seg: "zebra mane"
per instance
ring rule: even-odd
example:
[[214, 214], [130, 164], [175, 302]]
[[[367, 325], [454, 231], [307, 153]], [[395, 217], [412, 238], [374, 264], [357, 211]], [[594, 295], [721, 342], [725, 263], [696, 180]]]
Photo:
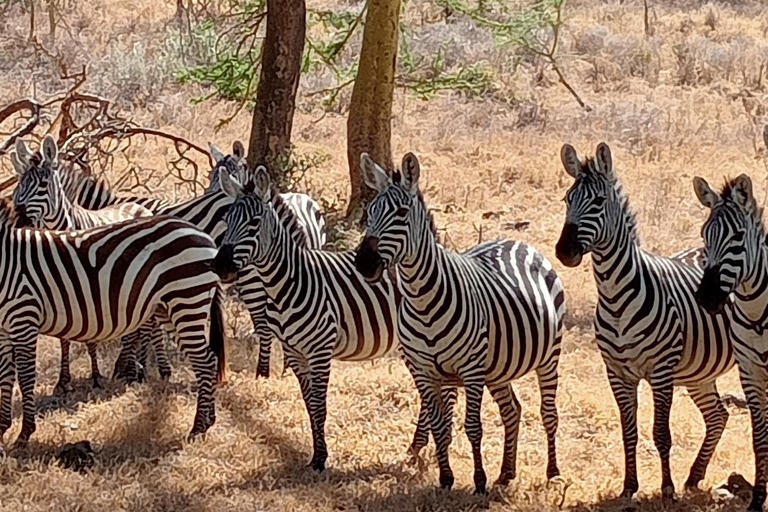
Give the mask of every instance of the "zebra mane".
[[[298, 218], [292, 208], [287, 204], [277, 188], [272, 186], [270, 192], [270, 199], [269, 203], [274, 210], [278, 221], [289, 234], [299, 247], [305, 249], [309, 248], [309, 242], [306, 230], [302, 228]], [[255, 185], [250, 179], [243, 187], [244, 192], [248, 194], [255, 194]]]
[[[726, 177], [720, 193], [721, 197], [726, 200], [735, 201], [734, 194], [734, 190], [737, 178], [728, 178]], [[765, 232], [763, 220], [763, 214], [764, 208], [757, 205], [757, 202], [753, 196], [752, 201], [754, 206], [752, 214], [753, 218], [758, 224], [762, 232]], [[768, 243], [767, 239], [766, 243]]]
[[636, 214], [630, 205], [629, 198], [624, 189], [615, 172], [612, 172], [607, 175], [600, 171], [594, 157], [587, 157], [582, 164], [580, 174], [595, 178], [604, 179], [612, 186], [617, 195], [621, 209], [621, 214], [624, 218], [631, 238], [638, 246], [641, 245], [641, 238], [639, 232]]
[[[427, 215], [431, 232], [437, 237], [438, 237], [437, 227], [432, 213], [429, 209], [427, 205], [420, 187], [417, 192], [416, 197], [419, 203], [423, 208]], [[399, 170], [395, 170], [392, 174], [392, 181], [396, 184], [401, 185], [402, 178], [402, 174]]]

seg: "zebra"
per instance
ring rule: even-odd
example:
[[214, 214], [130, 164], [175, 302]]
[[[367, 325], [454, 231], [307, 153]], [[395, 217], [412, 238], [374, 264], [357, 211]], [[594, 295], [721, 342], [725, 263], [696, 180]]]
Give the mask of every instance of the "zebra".
[[[210, 174], [210, 185], [204, 195], [179, 203], [172, 204], [161, 200], [132, 196], [121, 196], [115, 193], [104, 180], [91, 176], [84, 176], [80, 173], [62, 173], [63, 185], [69, 197], [76, 197], [78, 204], [91, 208], [103, 208], [107, 206], [132, 202], [142, 205], [156, 215], [168, 215], [189, 221], [208, 234], [219, 244], [226, 228], [224, 216], [233, 200], [219, 189], [218, 176], [223, 169], [243, 182], [248, 179], [250, 172], [245, 166], [244, 157], [245, 153], [242, 143], [234, 141], [232, 155], [226, 155], [214, 145], [209, 145], [214, 164]], [[281, 194], [284, 200], [278, 210], [279, 216], [285, 220], [288, 229], [301, 241], [306, 235], [310, 248], [321, 248], [326, 242], [326, 225], [319, 206], [312, 198], [305, 194], [290, 194]], [[259, 361], [257, 369], [257, 376], [269, 377], [270, 371], [271, 331], [262, 319], [265, 299], [260, 280], [252, 265], [240, 272], [235, 289], [250, 313], [259, 345]], [[141, 345], [137, 359], [136, 337], [126, 338], [115, 368], [114, 376], [130, 378], [134, 367], [133, 361], [138, 359], [142, 368], [147, 336], [140, 336]]]
[[269, 328], [282, 343], [288, 364], [298, 379], [310, 420], [313, 438], [313, 455], [309, 466], [318, 471], [324, 471], [328, 454], [325, 440], [326, 400], [332, 359], [347, 361], [366, 361], [382, 357], [392, 352], [396, 345], [396, 317], [398, 295], [396, 283], [387, 277], [379, 284], [369, 285], [355, 272], [353, 251], [339, 253], [308, 249], [307, 242], [298, 243], [278, 214], [277, 210], [291, 211], [281, 204], [284, 200], [272, 188], [268, 172], [264, 166], [259, 166], [251, 180], [243, 185], [227, 173], [220, 173], [221, 188], [235, 201], [226, 216], [227, 230], [213, 266], [224, 282], [231, 280], [244, 267], [253, 263], [261, 277], [267, 299], [264, 317]]
[[[41, 145], [41, 151], [33, 156], [21, 138], [16, 140], [16, 152], [11, 154], [11, 159], [18, 178], [18, 185], [13, 195], [18, 227], [32, 227], [59, 230], [79, 230], [113, 223], [128, 219], [151, 216], [152, 212], [135, 203], [125, 203], [108, 207], [95, 211], [85, 209], [70, 201], [61, 185], [58, 167], [58, 149], [55, 141], [51, 135], [47, 135]], [[71, 380], [69, 355], [71, 346], [68, 340], [60, 339], [61, 352], [60, 375], [54, 392], [60, 394], [67, 392]], [[102, 388], [102, 378], [99, 370], [96, 345], [92, 343], [87, 345], [91, 363], [92, 380], [94, 388]], [[155, 346], [159, 365], [162, 373], [169, 372], [169, 367], [162, 343]]]
[[560, 153], [564, 169], [575, 181], [566, 194], [566, 219], [556, 247], [557, 258], [567, 267], [578, 267], [584, 254], [591, 252], [598, 297], [594, 324], [596, 340], [605, 364], [609, 381], [621, 415], [625, 462], [625, 477], [622, 496], [630, 499], [639, 488], [636, 463], [637, 427], [637, 389], [640, 380], [645, 379], [651, 384], [654, 404], [654, 440], [661, 459], [663, 497], [672, 498], [675, 491], [670, 469], [671, 436], [669, 423], [674, 384], [686, 386], [692, 399], [703, 415], [706, 426], [706, 435], [685, 484], [686, 488], [696, 488], [704, 476], [709, 462], [729, 418], [716, 387], [716, 379], [732, 368], [734, 361], [733, 345], [728, 334], [728, 317], [724, 314], [710, 314], [696, 304], [694, 293], [703, 273], [703, 260], [700, 250], [685, 251], [672, 258], [664, 258], [641, 249], [636, 218], [615, 172], [609, 145], [602, 143], [597, 146], [595, 157], [582, 161], [572, 146], [564, 144]]
[[134, 331], [159, 312], [172, 327], [182, 352], [189, 358], [197, 378], [197, 410], [190, 438], [204, 433], [215, 423], [214, 380], [222, 382], [225, 372], [225, 327], [218, 277], [209, 269], [217, 248], [209, 237], [187, 222], [167, 217], [140, 218], [81, 231], [53, 231], [16, 227], [12, 203], [4, 199], [0, 204], [0, 265], [3, 269], [0, 290], [0, 440], [11, 425], [12, 391], [15, 370], [22, 393], [23, 419], [18, 443], [26, 443], [36, 429], [34, 395], [37, 337], [42, 334], [79, 342], [104, 342]]
[[703, 275], [696, 293], [698, 303], [713, 314], [723, 310], [731, 311], [730, 333], [733, 341], [742, 385], [751, 415], [756, 478], [749, 511], [762, 511], [766, 496], [766, 473], [768, 462], [768, 437], [766, 391], [768, 384], [768, 351], [766, 347], [768, 320], [768, 248], [765, 244], [766, 234], [762, 219], [764, 210], [757, 205], [753, 192], [751, 178], [744, 174], [727, 181], [719, 193], [715, 192], [703, 178], [694, 177], [694, 187], [697, 198], [711, 212], [701, 231], [707, 254]]
[[559, 476], [556, 453], [557, 414], [556, 396], [565, 304], [564, 287], [549, 261], [533, 248], [523, 243], [505, 240], [486, 242], [460, 254], [449, 251], [437, 242], [435, 223], [425, 204], [419, 187], [420, 165], [416, 156], [409, 152], [403, 157], [401, 170], [389, 175], [364, 152], [360, 160], [366, 183], [378, 193], [369, 206], [366, 232], [355, 259], [355, 267], [368, 282], [378, 282], [388, 269], [396, 266], [404, 296], [398, 314], [398, 335], [407, 365], [416, 383], [423, 405], [427, 407], [437, 450], [441, 487], [451, 488], [454, 482], [448, 454], [451, 424], [441, 392], [445, 387], [465, 386], [467, 405], [465, 427], [473, 452], [475, 493], [486, 493], [486, 477], [481, 454], [482, 427], [480, 414], [483, 391], [486, 385], [499, 407], [505, 430], [503, 463], [497, 484], [504, 485], [516, 477], [517, 440], [521, 410], [511, 384], [513, 380], [535, 370], [542, 395], [541, 410], [548, 443], [547, 478]]

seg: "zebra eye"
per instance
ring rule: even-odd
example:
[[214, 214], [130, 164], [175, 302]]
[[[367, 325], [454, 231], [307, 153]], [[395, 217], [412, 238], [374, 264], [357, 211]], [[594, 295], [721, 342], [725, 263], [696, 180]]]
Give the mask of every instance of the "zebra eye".
[[405, 217], [408, 213], [409, 209], [406, 207], [401, 207], [395, 212], [396, 216], [403, 217]]
[[594, 201], [594, 204], [597, 206], [601, 206], [603, 205], [605, 201], [605, 197], [596, 197]]
[[743, 241], [744, 237], [744, 232], [740, 231], [738, 231], [731, 237], [733, 241], [738, 243]]

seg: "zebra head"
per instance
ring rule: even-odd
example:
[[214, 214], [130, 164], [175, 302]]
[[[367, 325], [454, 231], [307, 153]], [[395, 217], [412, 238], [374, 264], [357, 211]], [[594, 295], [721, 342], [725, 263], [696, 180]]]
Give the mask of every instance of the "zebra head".
[[762, 209], [758, 208], [753, 195], [751, 178], [744, 174], [727, 182], [720, 193], [715, 192], [704, 179], [698, 177], [694, 178], [694, 187], [697, 197], [702, 204], [711, 210], [710, 214], [702, 229], [706, 252], [706, 260], [703, 276], [696, 293], [696, 299], [700, 305], [710, 312], [717, 312], [725, 305], [730, 294], [753, 274], [763, 245], [764, 233], [762, 222]]
[[568, 144], [563, 145], [561, 152], [561, 159], [566, 172], [576, 180], [565, 196], [567, 208], [565, 223], [556, 246], [556, 256], [566, 266], [575, 267], [580, 264], [583, 256], [611, 237], [612, 230], [624, 207], [619, 185], [613, 167], [611, 152], [607, 144], [601, 142], [597, 147], [596, 156], [582, 161], [573, 147]]
[[420, 169], [419, 161], [413, 153], [408, 153], [403, 157], [401, 169], [390, 175], [370, 158], [367, 153], [363, 153], [360, 158], [366, 184], [378, 192], [368, 208], [368, 215], [366, 235], [358, 249], [355, 259], [356, 268], [368, 282], [376, 282], [380, 280], [385, 270], [397, 264], [416, 250], [411, 244], [424, 240], [426, 234], [421, 231], [426, 226], [431, 226], [431, 219], [424, 205], [418, 184]]
[[233, 142], [233, 150], [231, 155], [226, 155], [216, 146], [209, 142], [210, 153], [215, 163], [209, 175], [209, 185], [205, 193], [217, 192], [221, 189], [219, 177], [222, 171], [227, 173], [236, 179], [240, 184], [248, 182], [248, 171], [245, 162], [245, 150], [243, 144], [239, 141]]
[[225, 217], [227, 228], [221, 245], [213, 263], [213, 270], [226, 282], [232, 282], [239, 271], [257, 258], [259, 247], [266, 244], [270, 234], [274, 233], [275, 216], [269, 201], [272, 193], [270, 176], [265, 166], [259, 166], [251, 179], [244, 186], [227, 172], [220, 173], [219, 177], [221, 189], [234, 200]]
[[47, 135], [42, 144], [40, 153], [32, 155], [24, 142], [17, 138], [16, 145], [16, 157], [13, 162], [20, 181], [14, 193], [14, 201], [17, 212], [19, 226], [34, 227], [43, 227], [46, 219], [53, 218], [59, 213], [62, 207], [62, 189], [58, 169], [59, 164], [57, 144], [51, 135]]

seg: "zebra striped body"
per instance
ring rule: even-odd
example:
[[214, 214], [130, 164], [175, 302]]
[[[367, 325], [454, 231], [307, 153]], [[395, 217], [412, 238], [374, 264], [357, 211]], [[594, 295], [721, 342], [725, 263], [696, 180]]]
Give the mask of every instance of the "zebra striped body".
[[[48, 135], [44, 140], [40, 152], [31, 157], [28, 149], [22, 139], [17, 139], [16, 152], [12, 158], [16, 171], [19, 176], [19, 182], [13, 197], [18, 220], [16, 225], [21, 226], [58, 230], [80, 230], [110, 224], [128, 219], [152, 216], [151, 211], [135, 203], [127, 203], [111, 206], [95, 211], [85, 209], [69, 200], [62, 186], [58, 169], [58, 150], [52, 136]], [[60, 339], [61, 359], [59, 380], [55, 388], [57, 393], [63, 393], [68, 389], [71, 380], [69, 354], [71, 345], [68, 340]], [[102, 386], [95, 343], [87, 346], [91, 362], [92, 379], [94, 387], [98, 388]], [[168, 364], [163, 345], [157, 347], [158, 361], [162, 374]]]
[[[0, 266], [3, 270], [0, 282], [0, 436], [11, 425], [11, 395], [15, 365], [23, 400], [23, 424], [19, 440], [27, 441], [35, 429], [34, 397], [36, 345], [38, 335], [43, 334], [71, 341], [94, 343], [115, 339], [136, 330], [159, 312], [173, 327], [181, 349], [190, 359], [198, 381], [198, 407], [192, 435], [205, 432], [215, 421], [213, 394], [216, 360], [212, 347], [218, 356], [219, 376], [223, 375], [224, 361], [223, 323], [216, 275], [208, 269], [215, 254], [215, 245], [209, 237], [186, 222], [169, 218], [138, 219], [78, 232], [64, 232], [13, 228], [8, 204], [0, 210]], [[211, 332], [207, 336], [205, 327], [211, 318]]]
[[356, 267], [371, 283], [379, 280], [387, 268], [397, 267], [404, 296], [398, 317], [398, 334], [406, 361], [430, 415], [440, 469], [440, 482], [443, 487], [452, 487], [453, 479], [448, 457], [450, 438], [450, 418], [441, 395], [443, 388], [464, 385], [467, 397], [466, 431], [472, 447], [475, 469], [474, 480], [476, 493], [485, 492], [486, 478], [480, 449], [482, 436], [480, 411], [484, 386], [488, 387], [499, 406], [505, 428], [505, 449], [499, 483], [507, 483], [516, 476], [516, 455], [520, 408], [510, 382], [532, 371], [537, 372], [542, 395], [542, 414], [548, 440], [549, 454], [547, 472], [549, 478], [558, 475], [555, 441], [558, 420], [556, 407], [557, 371], [565, 307], [563, 286], [549, 262], [534, 249], [520, 242], [502, 241], [484, 243], [461, 254], [448, 251], [437, 242], [434, 224], [418, 189], [419, 163], [410, 152], [403, 158], [403, 171], [390, 177], [366, 155], [361, 158], [367, 184], [379, 192], [369, 207], [366, 234], [356, 258]]
[[247, 265], [253, 264], [261, 278], [266, 296], [266, 324], [283, 345], [288, 364], [297, 376], [312, 424], [314, 452], [310, 466], [318, 470], [324, 469], [327, 456], [324, 432], [327, 388], [330, 375], [331, 359], [350, 361], [368, 361], [391, 353], [396, 344], [395, 320], [397, 295], [395, 283], [388, 279], [374, 286], [369, 285], [355, 272], [353, 252], [336, 253], [307, 249], [307, 245], [298, 243], [276, 211], [282, 208], [288, 210], [278, 195], [271, 192], [268, 175], [262, 166], [248, 189], [244, 189], [228, 175], [220, 176], [225, 191], [236, 199], [227, 215], [228, 228], [214, 265], [221, 277], [230, 278]]
[[716, 388], [716, 379], [734, 365], [733, 345], [728, 334], [728, 317], [724, 313], [713, 315], [697, 305], [694, 294], [703, 273], [701, 250], [686, 251], [670, 259], [643, 251], [640, 247], [635, 218], [629, 206], [628, 200], [615, 174], [609, 147], [601, 143], [595, 159], [580, 160], [572, 146], [564, 145], [561, 157], [566, 170], [576, 181], [566, 195], [567, 217], [557, 248], [557, 257], [565, 266], [576, 267], [585, 253], [591, 252], [598, 297], [594, 323], [597, 342], [606, 366], [608, 376], [622, 419], [625, 455], [625, 478], [623, 496], [630, 497], [638, 490], [636, 461], [637, 427], [637, 388], [640, 380], [647, 380], [652, 387], [655, 411], [654, 438], [662, 462], [662, 493], [666, 498], [675, 494], [669, 463], [671, 444], [669, 418], [674, 384], [686, 386], [703, 415], [707, 428], [706, 436], [686, 482], [686, 487], [696, 487], [704, 477], [708, 463], [724, 429], [728, 416]]
[[751, 178], [742, 175], [728, 182], [720, 193], [714, 192], [702, 178], [694, 178], [694, 185], [698, 199], [712, 211], [702, 230], [707, 256], [704, 274], [696, 294], [697, 301], [709, 311], [718, 312], [724, 309], [731, 312], [730, 329], [741, 379], [752, 421], [753, 449], [755, 455], [756, 479], [749, 511], [762, 511], [766, 496], [766, 473], [768, 469], [768, 410], [766, 395], [768, 388], [768, 248], [765, 244], [766, 232], [763, 223], [763, 209], [758, 207], [752, 191]]

